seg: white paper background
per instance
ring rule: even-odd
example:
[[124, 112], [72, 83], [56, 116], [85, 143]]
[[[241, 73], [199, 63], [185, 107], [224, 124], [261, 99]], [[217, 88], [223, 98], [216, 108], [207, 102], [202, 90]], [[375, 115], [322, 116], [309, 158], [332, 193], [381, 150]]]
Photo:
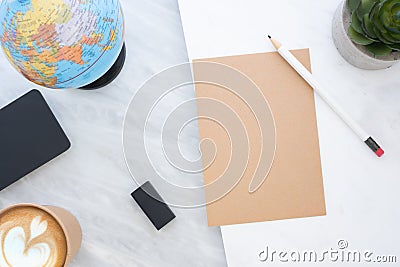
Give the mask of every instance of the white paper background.
[[[348, 242], [350, 250], [369, 250], [376, 255], [396, 255], [400, 261], [400, 248], [396, 241], [400, 236], [398, 226], [400, 221], [399, 196], [398, 191], [400, 184], [400, 145], [398, 141], [400, 134], [400, 92], [399, 65], [387, 70], [375, 71], [360, 70], [348, 64], [337, 52], [331, 37], [331, 27], [333, 15], [340, 2], [336, 0], [317, 1], [313, 0], [282, 0], [278, 1], [262, 0], [239, 1], [225, 0], [179, 0], [180, 10], [190, 59], [272, 51], [272, 47], [265, 38], [268, 33], [283, 42], [289, 48], [311, 47], [312, 65], [316, 79], [325, 85], [325, 89], [378, 141], [386, 151], [385, 157], [379, 160], [328, 107], [318, 97], [316, 101], [327, 210], [327, 216], [322, 217], [260, 223], [222, 227], [222, 231], [227, 259], [230, 267], [243, 266], [282, 266], [280, 262], [259, 262], [258, 255], [266, 245], [275, 250], [315, 250], [319, 253], [331, 248], [337, 249], [337, 242], [342, 239]], [[346, 263], [325, 263], [321, 265], [346, 266]], [[296, 263], [295, 266], [309, 266], [311, 263]], [[391, 267], [397, 264], [384, 264]], [[378, 263], [370, 263], [374, 266]]]

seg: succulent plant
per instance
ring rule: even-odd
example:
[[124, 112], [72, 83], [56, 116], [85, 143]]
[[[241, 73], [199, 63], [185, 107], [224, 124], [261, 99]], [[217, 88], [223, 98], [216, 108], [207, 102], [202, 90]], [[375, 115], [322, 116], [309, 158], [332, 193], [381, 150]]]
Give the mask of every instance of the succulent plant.
[[385, 56], [395, 51], [400, 51], [400, 0], [347, 0], [347, 4], [351, 14], [351, 26], [349, 27], [348, 34], [352, 41], [355, 43], [363, 46], [375, 56]]

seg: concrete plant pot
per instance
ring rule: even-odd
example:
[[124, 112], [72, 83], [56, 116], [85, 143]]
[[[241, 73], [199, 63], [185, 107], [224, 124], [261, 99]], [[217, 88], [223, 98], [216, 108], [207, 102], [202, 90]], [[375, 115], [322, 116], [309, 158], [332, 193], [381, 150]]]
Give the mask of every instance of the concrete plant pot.
[[351, 15], [349, 10], [347, 6], [347, 1], [345, 0], [339, 6], [334, 16], [333, 23], [333, 39], [336, 46], [340, 54], [351, 64], [361, 69], [374, 70], [389, 68], [398, 62], [400, 58], [400, 52], [394, 52], [387, 56], [383, 57], [375, 57], [361, 45], [356, 44], [349, 38], [348, 34], [348, 30], [350, 26], [351, 22]]

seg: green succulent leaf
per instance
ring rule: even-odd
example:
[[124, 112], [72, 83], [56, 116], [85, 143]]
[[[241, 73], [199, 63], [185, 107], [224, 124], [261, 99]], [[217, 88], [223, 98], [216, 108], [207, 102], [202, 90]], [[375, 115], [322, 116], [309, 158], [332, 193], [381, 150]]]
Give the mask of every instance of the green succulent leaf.
[[382, 43], [373, 43], [366, 46], [364, 47], [375, 56], [386, 56], [393, 52], [392, 48], [391, 48], [386, 45]]
[[355, 12], [356, 12], [357, 16], [361, 22], [365, 14], [369, 14], [372, 8], [377, 1], [378, 0], [361, 0], [359, 5]]
[[389, 46], [392, 50], [399, 51], [400, 51], [400, 44], [398, 43], [396, 44], [388, 45], [388, 48]]
[[384, 38], [390, 43], [395, 43], [399, 41], [389, 33], [386, 31], [382, 31], [381, 33], [383, 37]]
[[[382, 24], [380, 19], [379, 16], [379, 11], [382, 5], [382, 4], [380, 1], [378, 4], [374, 5], [372, 9], [371, 10], [370, 14], [370, 18], [373, 23], [375, 27], [376, 28], [380, 31], [386, 31], [386, 30]], [[379, 38], [379, 33], [378, 36]]]
[[365, 14], [363, 19], [362, 28], [365, 33], [371, 38], [377, 40], [378, 38], [374, 30], [374, 26], [369, 17], [369, 14]]
[[368, 45], [373, 43], [375, 41], [368, 38], [362, 34], [361, 34], [356, 31], [351, 27], [349, 27], [348, 33], [351, 40], [355, 43], [361, 45]]
[[352, 14], [356, 9], [357, 9], [360, 4], [361, 0], [349, 0], [347, 1], [348, 7], [349, 9]]
[[388, 32], [392, 34], [400, 34], [400, 28], [386, 27], [385, 27]]
[[378, 28], [374, 28], [374, 31], [378, 38], [380, 42], [384, 43], [385, 44], [392, 44], [394, 43], [390, 41], [385, 38], [382, 33], [384, 32], [382, 30], [381, 32]]
[[398, 3], [396, 3], [396, 6], [395, 4], [392, 10], [394, 20], [396, 23], [400, 23], [400, 2]]
[[391, 27], [393, 23], [393, 19], [390, 11], [384, 10], [383, 9], [380, 13], [380, 20], [382, 24], [386, 29]]
[[393, 38], [397, 40], [397, 42], [400, 42], [400, 34], [398, 33], [390, 32], [390, 34], [392, 37]]
[[351, 21], [351, 27], [357, 32], [361, 34], [364, 34], [364, 32], [362, 28], [362, 24], [360, 20], [358, 18], [355, 12], [352, 14]]

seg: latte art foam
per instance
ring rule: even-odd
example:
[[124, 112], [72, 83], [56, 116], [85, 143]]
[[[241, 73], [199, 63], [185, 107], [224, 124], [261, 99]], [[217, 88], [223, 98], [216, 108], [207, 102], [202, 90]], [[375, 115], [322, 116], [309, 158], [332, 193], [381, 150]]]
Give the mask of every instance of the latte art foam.
[[65, 261], [67, 248], [65, 235], [61, 227], [53, 217], [44, 211], [33, 207], [19, 207], [10, 210], [0, 217], [0, 267], [59, 267], [63, 266]]

